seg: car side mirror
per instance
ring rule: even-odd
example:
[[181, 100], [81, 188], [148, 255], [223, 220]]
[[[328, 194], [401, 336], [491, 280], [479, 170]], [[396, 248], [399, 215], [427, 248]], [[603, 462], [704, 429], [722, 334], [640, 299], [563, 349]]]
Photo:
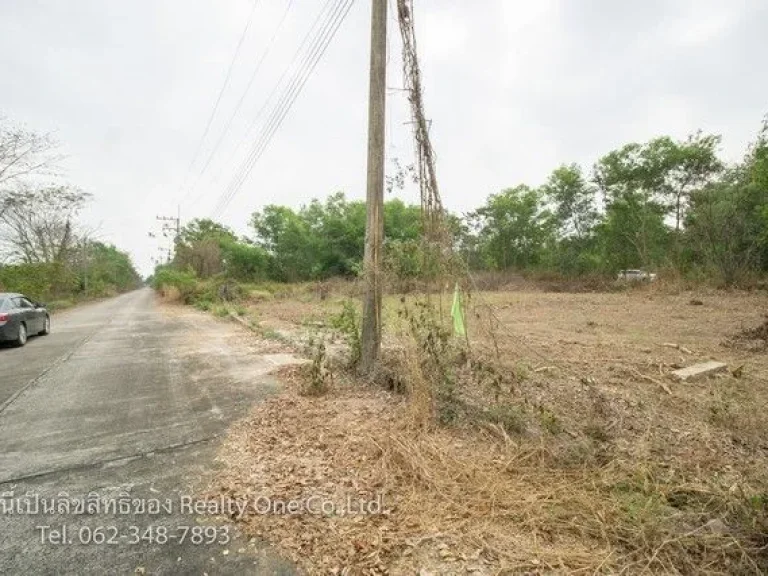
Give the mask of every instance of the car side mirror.
[[47, 306], [43, 303], [36, 302], [35, 301], [34, 306], [36, 309], [44, 308]]

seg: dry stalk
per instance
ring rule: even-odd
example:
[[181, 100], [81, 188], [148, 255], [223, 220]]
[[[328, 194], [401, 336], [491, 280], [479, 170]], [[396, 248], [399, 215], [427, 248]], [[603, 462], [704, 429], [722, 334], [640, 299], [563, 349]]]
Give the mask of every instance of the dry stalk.
[[408, 408], [409, 426], [419, 430], [424, 430], [434, 424], [435, 418], [435, 406], [433, 388], [425, 377], [421, 363], [415, 348], [412, 344], [405, 352], [405, 367], [408, 378], [407, 382], [409, 399]]

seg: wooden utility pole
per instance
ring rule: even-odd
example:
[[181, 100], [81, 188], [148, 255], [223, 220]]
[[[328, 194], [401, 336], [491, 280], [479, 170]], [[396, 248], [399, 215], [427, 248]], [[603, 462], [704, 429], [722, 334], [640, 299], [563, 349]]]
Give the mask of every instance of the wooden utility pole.
[[[157, 216], [156, 219], [162, 222], [161, 229], [162, 235], [167, 238], [169, 232], [173, 234], [173, 243], [174, 249], [179, 240], [181, 227], [180, 226], [181, 219], [180, 218], [180, 207], [179, 205], [176, 217], [166, 216]], [[171, 246], [168, 247], [167, 263], [170, 263], [171, 259]], [[153, 237], [152, 232], [149, 236]]]
[[381, 270], [384, 232], [383, 213], [385, 143], [387, 12], [388, 0], [372, 0], [369, 106], [369, 122], [367, 176], [367, 214], [364, 259], [364, 288], [360, 371], [365, 374], [372, 373], [378, 358], [381, 344], [382, 274]]

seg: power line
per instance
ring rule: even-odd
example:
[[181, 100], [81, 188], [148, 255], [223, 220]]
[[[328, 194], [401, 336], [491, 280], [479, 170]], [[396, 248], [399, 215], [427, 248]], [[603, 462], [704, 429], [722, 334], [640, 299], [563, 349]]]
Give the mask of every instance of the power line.
[[[254, 0], [248, 19], [237, 44], [235, 52], [229, 64], [224, 82], [219, 92], [213, 108], [207, 122], [203, 133], [198, 144], [183, 181], [180, 187], [179, 192], [183, 189], [190, 174], [198, 158], [211, 127], [224, 93], [229, 83], [234, 65], [238, 57], [244, 41], [253, 20], [254, 12], [260, 0]], [[183, 200], [189, 194], [189, 190], [182, 199]]]
[[220, 215], [244, 183], [254, 166], [261, 157], [298, 97], [309, 78], [352, 7], [354, 0], [339, 0], [331, 11], [335, 13], [327, 21], [323, 28], [318, 34], [308, 56], [305, 60], [303, 71], [299, 71], [284, 92], [272, 115], [265, 126], [261, 137], [254, 145], [249, 156], [243, 164], [239, 173], [233, 179], [228, 190], [220, 199], [214, 210], [214, 214]]
[[[327, 0], [325, 4], [321, 9], [310, 28], [304, 36], [302, 42], [296, 51], [289, 65], [285, 68], [272, 89], [270, 93], [247, 128], [239, 142], [233, 154], [236, 157], [242, 147], [248, 140], [250, 135], [264, 112], [281, 86], [285, 78], [299, 59], [305, 46], [310, 39], [319, 22], [322, 20], [323, 15], [331, 4], [333, 0]], [[221, 168], [213, 181], [218, 181], [222, 169]], [[202, 197], [203, 193], [194, 199], [195, 203]]]
[[[269, 54], [274, 43], [287, 17], [294, 0], [289, 0], [277, 27], [274, 32], [263, 53], [252, 73], [245, 89], [242, 93], [222, 132], [213, 147], [199, 173], [196, 182], [190, 188], [187, 194], [188, 195], [196, 188], [228, 133], [234, 120], [239, 112], [259, 72], [264, 61]], [[195, 202], [199, 199], [198, 195], [193, 202]]]
[[[332, 0], [327, 0], [325, 5], [321, 9], [307, 33], [305, 35], [290, 64], [284, 70], [272, 90], [247, 128], [231, 156], [236, 157], [242, 147], [248, 140], [249, 136], [256, 125], [283, 81], [288, 72], [292, 69], [303, 49], [317, 25], [326, 9], [330, 5]], [[198, 202], [206, 192], [204, 190], [191, 202], [194, 204]], [[213, 180], [214, 183], [218, 181], [224, 167], [219, 169]]]
[[[297, 88], [308, 76], [307, 72], [311, 73], [312, 63], [324, 41], [330, 40], [328, 33], [338, 21], [339, 16], [343, 13], [343, 0], [337, 0], [334, 6], [329, 10], [324, 22], [319, 28], [302, 60], [289, 83], [284, 89], [271, 115], [264, 125], [260, 136], [252, 148], [251, 152], [241, 166], [239, 171], [231, 182], [227, 190], [220, 199], [215, 209], [217, 214], [224, 209], [234, 195], [240, 188], [255, 162], [260, 156], [264, 146], [271, 137], [276, 127], [290, 108], [297, 95]], [[322, 11], [316, 23], [322, 18]]]
[[220, 214], [239, 190], [255, 164], [259, 160], [275, 133], [280, 127], [282, 123], [325, 50], [351, 5], [351, 1], [345, 8], [342, 0], [340, 0], [332, 10], [332, 14], [327, 20], [313, 42], [305, 59], [289, 85], [284, 91], [278, 104], [263, 129], [261, 138], [257, 142], [252, 149], [251, 154], [241, 168], [240, 172], [233, 180], [228, 190], [220, 200], [215, 213]]

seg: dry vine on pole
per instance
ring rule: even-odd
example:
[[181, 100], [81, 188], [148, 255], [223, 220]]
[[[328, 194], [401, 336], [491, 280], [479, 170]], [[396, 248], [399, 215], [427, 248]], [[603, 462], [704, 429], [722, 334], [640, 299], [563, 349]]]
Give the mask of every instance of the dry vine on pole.
[[444, 212], [438, 186], [435, 165], [435, 157], [429, 134], [429, 125], [424, 112], [421, 77], [417, 53], [412, 0], [397, 0], [398, 18], [402, 39], [403, 63], [404, 79], [411, 110], [411, 117], [415, 141], [422, 210], [425, 236], [428, 243], [432, 244], [436, 243], [444, 247], [447, 240]]

